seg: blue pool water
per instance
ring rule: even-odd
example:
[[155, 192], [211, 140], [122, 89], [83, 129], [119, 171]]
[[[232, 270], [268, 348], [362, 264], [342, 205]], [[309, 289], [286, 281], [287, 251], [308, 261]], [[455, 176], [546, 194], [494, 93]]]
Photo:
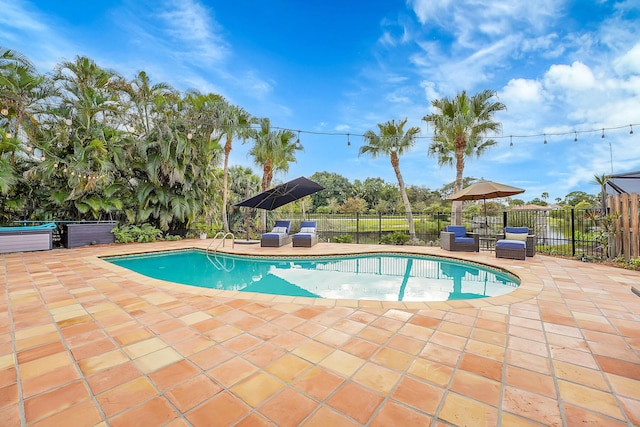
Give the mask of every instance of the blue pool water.
[[334, 257], [312, 257], [296, 258], [234, 256], [225, 254], [209, 255], [199, 249], [104, 258], [110, 262], [150, 277], [188, 285], [214, 289], [318, 298], [357, 299], [396, 301], [440, 301], [498, 296], [512, 291], [519, 285], [519, 281], [509, 274], [474, 264], [432, 257], [389, 254], [377, 254]]

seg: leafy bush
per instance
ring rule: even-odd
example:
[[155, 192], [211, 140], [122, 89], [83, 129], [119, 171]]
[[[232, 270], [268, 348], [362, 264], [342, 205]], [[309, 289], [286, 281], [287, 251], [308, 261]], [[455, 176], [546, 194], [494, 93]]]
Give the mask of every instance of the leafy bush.
[[140, 226], [134, 225], [127, 225], [119, 226], [113, 229], [114, 236], [117, 243], [147, 242], [152, 242], [162, 238], [162, 231], [148, 223], [146, 223]]
[[177, 241], [182, 239], [183, 238], [179, 235], [165, 235], [164, 238], [165, 241]]
[[402, 245], [408, 242], [410, 238], [408, 235], [399, 231], [396, 231], [392, 233], [385, 235], [381, 240], [381, 244], [387, 244]]
[[349, 234], [344, 234], [346, 235], [336, 236], [334, 238], [334, 242], [337, 243], [352, 243], [353, 241], [353, 236]]

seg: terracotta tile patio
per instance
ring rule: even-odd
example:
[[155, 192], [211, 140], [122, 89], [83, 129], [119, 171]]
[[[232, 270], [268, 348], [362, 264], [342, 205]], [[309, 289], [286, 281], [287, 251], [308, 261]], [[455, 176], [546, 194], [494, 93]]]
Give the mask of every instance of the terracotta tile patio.
[[522, 278], [522, 286], [508, 295], [480, 300], [429, 303], [310, 299], [201, 289], [148, 278], [103, 261], [98, 256], [206, 246], [208, 242], [189, 240], [177, 242], [102, 246], [0, 256], [0, 264], [5, 290], [0, 296], [0, 426], [312, 426], [577, 425], [622, 426], [640, 425], [640, 298], [631, 292], [632, 285], [640, 286], [640, 273], [541, 255], [522, 261], [496, 259], [493, 253], [446, 253], [436, 248], [319, 244], [311, 248], [264, 248], [241, 244], [224, 250], [237, 253], [286, 255], [327, 254], [384, 250], [453, 256], [503, 267]]

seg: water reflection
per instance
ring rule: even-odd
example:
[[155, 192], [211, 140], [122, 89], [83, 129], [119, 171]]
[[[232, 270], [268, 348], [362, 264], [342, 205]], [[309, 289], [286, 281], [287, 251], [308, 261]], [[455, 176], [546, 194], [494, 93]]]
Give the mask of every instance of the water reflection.
[[488, 297], [502, 295], [512, 291], [517, 285], [509, 275], [475, 265], [450, 261], [442, 259], [415, 256], [381, 255], [354, 256], [337, 258], [271, 259], [230, 256], [218, 254], [213, 260], [200, 251], [181, 251], [154, 255], [111, 258], [109, 261], [148, 276], [180, 283], [209, 288], [308, 297], [397, 301], [439, 301]]

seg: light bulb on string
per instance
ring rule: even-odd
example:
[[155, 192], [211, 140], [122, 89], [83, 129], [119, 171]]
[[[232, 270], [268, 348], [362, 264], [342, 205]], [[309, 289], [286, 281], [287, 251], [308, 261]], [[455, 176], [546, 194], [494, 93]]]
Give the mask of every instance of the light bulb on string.
[[544, 143], [546, 146], [547, 142], [546, 133], [545, 135], [544, 133]]
[[351, 146], [351, 144], [349, 136], [350, 136], [348, 132], [347, 134], [347, 145], [350, 146]]
[[633, 135], [634, 132], [633, 131], [632, 125], [630, 125], [630, 129], [629, 134], [632, 135]]
[[28, 144], [27, 143], [26, 150], [27, 152], [31, 152], [32, 150], [32, 146]]
[[71, 126], [72, 124], [72, 119], [69, 117], [65, 119], [65, 123], [67, 126]]
[[574, 142], [577, 142], [578, 140], [577, 135], [577, 131], [574, 131]]
[[12, 138], [12, 134], [11, 131], [7, 131], [5, 135], [7, 138]]
[[301, 145], [300, 140], [300, 130], [298, 130], [297, 133], [297, 139], [295, 144], [298, 149]]
[[512, 136], [510, 136], [510, 147], [513, 147]]
[[40, 160], [44, 162], [46, 159], [45, 155], [43, 155], [45, 154], [41, 155]]
[[133, 125], [129, 125], [129, 130], [132, 134], [135, 130], [135, 127]]
[[601, 138], [604, 139], [605, 137], [604, 129], [603, 127], [602, 132]]
[[8, 115], [8, 111], [9, 112], [7, 107], [5, 106], [4, 105], [0, 111], [1, 114], [5, 116]]
[[193, 138], [193, 134], [192, 131], [189, 131], [187, 134], [187, 139], [190, 140]]

